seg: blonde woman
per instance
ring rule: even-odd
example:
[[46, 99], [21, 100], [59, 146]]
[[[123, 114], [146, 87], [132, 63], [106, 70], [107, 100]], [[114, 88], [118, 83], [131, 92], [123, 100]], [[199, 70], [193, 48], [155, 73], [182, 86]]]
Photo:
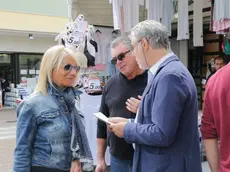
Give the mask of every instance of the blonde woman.
[[76, 98], [82, 93], [74, 88], [81, 64], [85, 63], [81, 53], [76, 53], [66, 47], [57, 45], [59, 46], [50, 47], [44, 55], [41, 64], [38, 82], [34, 93], [27, 99], [22, 102], [17, 109], [17, 113], [18, 119], [17, 123], [16, 144], [14, 159], [14, 163], [13, 172], [74, 172], [91, 171], [93, 167], [93, 160], [84, 128], [78, 110], [75, 108]]

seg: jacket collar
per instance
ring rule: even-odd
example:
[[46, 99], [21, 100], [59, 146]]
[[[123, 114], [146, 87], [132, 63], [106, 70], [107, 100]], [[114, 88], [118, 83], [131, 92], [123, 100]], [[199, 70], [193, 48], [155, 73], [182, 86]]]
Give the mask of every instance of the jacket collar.
[[72, 92], [74, 96], [75, 97], [80, 96], [83, 92], [74, 87], [61, 88], [54, 84], [53, 86], [49, 83], [48, 82], [48, 86], [47, 90], [48, 94], [58, 96], [62, 96], [66, 93], [68, 92]]
[[160, 72], [159, 71], [163, 68], [168, 64], [173, 61], [179, 61], [179, 59], [174, 53], [173, 55], [163, 61], [159, 67], [156, 73], [156, 74]]
[[160, 65], [156, 72], [153, 76], [151, 76], [150, 80], [148, 82], [149, 84], [147, 85], [143, 94], [143, 96], [148, 93], [149, 89], [150, 89], [152, 80], [154, 79], [161, 70], [162, 69], [168, 64], [173, 61], [179, 61], [179, 59], [174, 53], [173, 55], [164, 60]]

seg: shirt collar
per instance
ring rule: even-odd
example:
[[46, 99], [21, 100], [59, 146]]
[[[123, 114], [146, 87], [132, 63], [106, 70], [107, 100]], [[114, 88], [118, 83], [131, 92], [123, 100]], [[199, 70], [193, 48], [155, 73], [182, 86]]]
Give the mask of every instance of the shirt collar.
[[150, 68], [150, 71], [152, 75], [155, 75], [159, 67], [165, 60], [174, 55], [174, 53], [172, 52], [170, 53], [169, 53], [165, 56], [163, 57], [155, 64]]
[[165, 60], [174, 55], [174, 53], [170, 52], [172, 53], [169, 53], [158, 61], [158, 62], [151, 67], [148, 72], [148, 84], [150, 82], [152, 78], [156, 73], [159, 67]]

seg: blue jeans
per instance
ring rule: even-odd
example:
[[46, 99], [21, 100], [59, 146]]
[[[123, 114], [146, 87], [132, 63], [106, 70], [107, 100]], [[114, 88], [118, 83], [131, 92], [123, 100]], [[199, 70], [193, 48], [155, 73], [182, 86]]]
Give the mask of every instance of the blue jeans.
[[122, 160], [110, 154], [110, 160], [111, 158], [110, 167], [110, 172], [132, 172], [132, 161], [130, 160]]

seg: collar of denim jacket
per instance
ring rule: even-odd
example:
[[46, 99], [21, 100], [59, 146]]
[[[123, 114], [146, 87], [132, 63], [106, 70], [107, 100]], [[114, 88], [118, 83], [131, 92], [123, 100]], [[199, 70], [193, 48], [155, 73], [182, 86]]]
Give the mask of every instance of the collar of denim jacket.
[[72, 94], [75, 98], [76, 97], [80, 96], [83, 92], [78, 89], [79, 88], [73, 87], [68, 87], [64, 88], [58, 87], [58, 86], [54, 84], [52, 86], [49, 82], [48, 84], [48, 86], [47, 90], [48, 94], [58, 96], [63, 96], [67, 93], [73, 92], [72, 93]]

